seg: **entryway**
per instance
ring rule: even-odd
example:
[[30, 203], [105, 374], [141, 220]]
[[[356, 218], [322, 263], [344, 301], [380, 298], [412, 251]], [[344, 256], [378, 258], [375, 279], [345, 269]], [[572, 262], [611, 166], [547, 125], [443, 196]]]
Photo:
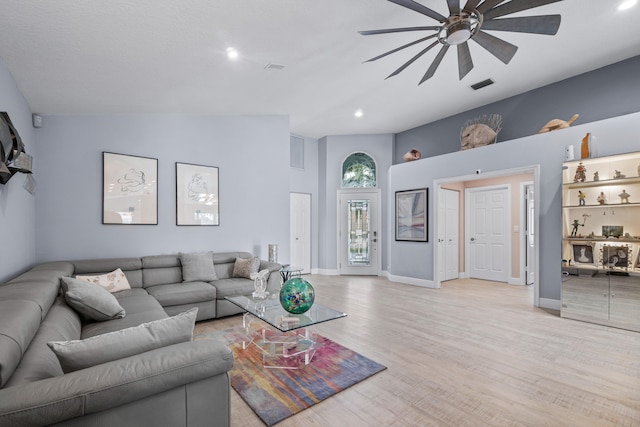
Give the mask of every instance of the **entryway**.
[[372, 189], [365, 189], [361, 190], [338, 190], [338, 263], [340, 275], [379, 275], [379, 267], [381, 254], [379, 250], [380, 238], [379, 233], [380, 227], [380, 190]]
[[301, 193], [290, 193], [290, 265], [302, 269], [301, 274], [307, 274], [311, 273], [311, 194]]

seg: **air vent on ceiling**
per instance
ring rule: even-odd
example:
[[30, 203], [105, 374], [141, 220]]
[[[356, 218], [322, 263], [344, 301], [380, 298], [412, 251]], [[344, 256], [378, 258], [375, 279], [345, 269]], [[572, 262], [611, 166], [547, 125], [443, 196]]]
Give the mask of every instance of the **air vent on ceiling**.
[[264, 67], [267, 70], [273, 70], [280, 71], [284, 69], [285, 67], [284, 65], [269, 63]]
[[486, 79], [486, 80], [476, 83], [470, 86], [473, 90], [478, 90], [487, 86], [491, 85], [495, 83], [492, 79]]

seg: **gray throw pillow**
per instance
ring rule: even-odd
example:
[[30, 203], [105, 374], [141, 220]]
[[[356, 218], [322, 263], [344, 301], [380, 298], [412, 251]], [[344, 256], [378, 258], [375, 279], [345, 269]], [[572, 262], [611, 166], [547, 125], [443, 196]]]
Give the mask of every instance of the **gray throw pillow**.
[[62, 341], [55, 341], [47, 343], [58, 359], [64, 373], [66, 373], [140, 354], [155, 349], [183, 342], [191, 341], [193, 336], [193, 330], [198, 310], [196, 307], [172, 317], [142, 324], [138, 326], [107, 333], [82, 340]]
[[260, 258], [256, 257], [246, 259], [242, 258], [236, 258], [235, 262], [232, 276], [235, 278], [243, 278], [252, 279], [251, 275], [257, 273], [260, 265]]
[[125, 317], [125, 312], [124, 308], [120, 306], [115, 296], [100, 286], [81, 280], [63, 276], [61, 284], [64, 292], [64, 297], [68, 305], [81, 314], [95, 321], [105, 321]]
[[182, 266], [183, 282], [200, 281], [210, 282], [208, 281], [218, 280], [214, 267], [212, 252], [200, 252], [196, 253], [181, 253], [179, 254]]

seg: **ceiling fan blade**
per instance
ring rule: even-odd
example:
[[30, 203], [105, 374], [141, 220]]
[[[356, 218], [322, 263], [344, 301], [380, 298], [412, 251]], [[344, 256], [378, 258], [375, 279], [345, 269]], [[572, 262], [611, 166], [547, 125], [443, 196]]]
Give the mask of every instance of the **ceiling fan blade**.
[[387, 0], [389, 1], [422, 14], [430, 17], [440, 22], [444, 22], [447, 18], [440, 14], [412, 0]]
[[484, 16], [485, 21], [498, 17], [534, 8], [553, 3], [558, 2], [563, 0], [512, 0], [508, 2], [486, 12]]
[[370, 59], [364, 62], [372, 62], [406, 48], [422, 42], [432, 38], [436, 37], [436, 34], [435, 34], [420, 39], [389, 51]]
[[449, 9], [450, 15], [458, 14], [460, 11], [460, 0], [447, 0], [448, 7]]
[[550, 35], [555, 35], [559, 28], [561, 21], [561, 15], [545, 15], [541, 16], [521, 17], [512, 18], [494, 19], [486, 21], [482, 24], [482, 30], [490, 30], [516, 32]]
[[459, 75], [459, 80], [462, 80], [474, 67], [469, 48], [468, 44], [469, 43], [465, 42], [458, 45], [457, 46], [458, 61]]
[[397, 28], [374, 30], [358, 31], [359, 34], [367, 36], [368, 35], [372, 35], [392, 33], [402, 32], [419, 31], [438, 30], [441, 28], [438, 26], [422, 26], [420, 27], [415, 27]]
[[482, 0], [468, 0], [464, 7], [463, 6], [463, 10], [470, 11], [476, 8], [481, 1]]
[[410, 65], [438, 44], [440, 43], [439, 41], [435, 41], [430, 45], [411, 59], [395, 71], [385, 79], [385, 80], [398, 74], [403, 71]]
[[483, 14], [497, 5], [504, 2], [506, 0], [486, 0], [477, 8], [478, 12], [479, 12]]
[[432, 77], [440, 64], [450, 45], [444, 45], [439, 52], [431, 65], [419, 83], [419, 85], [425, 81]]
[[472, 39], [485, 49], [504, 63], [508, 64], [516, 53], [518, 47], [503, 40], [482, 31], [479, 31]]

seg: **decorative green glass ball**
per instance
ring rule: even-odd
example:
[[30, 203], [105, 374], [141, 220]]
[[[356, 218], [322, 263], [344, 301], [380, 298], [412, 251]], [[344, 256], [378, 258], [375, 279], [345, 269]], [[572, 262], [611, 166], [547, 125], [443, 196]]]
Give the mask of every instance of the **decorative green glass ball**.
[[315, 293], [313, 286], [307, 281], [299, 277], [295, 277], [286, 281], [283, 285], [280, 291], [280, 302], [283, 308], [288, 312], [294, 314], [300, 314], [309, 310], [314, 303]]

